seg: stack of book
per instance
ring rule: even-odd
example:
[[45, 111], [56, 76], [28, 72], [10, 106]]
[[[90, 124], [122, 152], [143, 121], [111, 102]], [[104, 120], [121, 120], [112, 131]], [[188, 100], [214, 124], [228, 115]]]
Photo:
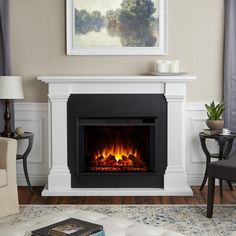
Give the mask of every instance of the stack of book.
[[203, 132], [207, 135], [216, 135], [220, 133], [222, 131], [220, 130], [214, 130], [208, 129], [204, 129]]
[[72, 218], [70, 218], [65, 220], [45, 227], [32, 231], [32, 236], [105, 236], [105, 233], [103, 229], [103, 226], [80, 220]]

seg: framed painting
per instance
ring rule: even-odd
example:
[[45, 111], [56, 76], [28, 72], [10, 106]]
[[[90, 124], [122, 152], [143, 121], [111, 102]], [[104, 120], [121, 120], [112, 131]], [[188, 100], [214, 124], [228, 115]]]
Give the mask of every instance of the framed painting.
[[167, 50], [166, 13], [166, 0], [66, 0], [67, 28], [67, 55], [165, 55]]

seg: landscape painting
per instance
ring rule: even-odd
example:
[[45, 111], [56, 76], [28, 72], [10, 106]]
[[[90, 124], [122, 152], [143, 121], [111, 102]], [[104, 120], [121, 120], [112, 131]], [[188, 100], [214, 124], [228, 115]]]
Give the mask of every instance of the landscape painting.
[[158, 52], [154, 53], [156, 49], [163, 50], [164, 39], [163, 35], [165, 31], [164, 26], [164, 13], [164, 7], [163, 0], [82, 0], [67, 0], [67, 15], [67, 22], [67, 27], [71, 28], [67, 34], [67, 40], [70, 40], [71, 52], [76, 52], [75, 54], [90, 52], [97, 54], [126, 54], [139, 54], [137, 52], [143, 52], [140, 54], [148, 54], [150, 53], [145, 53], [146, 49], [152, 49], [154, 54], [158, 54]]

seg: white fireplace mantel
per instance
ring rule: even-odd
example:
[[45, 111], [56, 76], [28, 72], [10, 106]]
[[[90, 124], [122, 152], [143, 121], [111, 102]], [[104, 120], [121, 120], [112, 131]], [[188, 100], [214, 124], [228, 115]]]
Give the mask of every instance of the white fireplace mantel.
[[[180, 195], [185, 196], [193, 194], [191, 189], [187, 182], [185, 155], [185, 111], [186, 83], [195, 79], [195, 76], [188, 76], [183, 76], [39, 76], [38, 80], [42, 81], [49, 84], [49, 155], [50, 161], [48, 183], [42, 193], [43, 196], [131, 196], [149, 196]], [[167, 167], [164, 178], [164, 188], [76, 188], [71, 188], [71, 178], [69, 169], [67, 163], [67, 102], [70, 94], [163, 94], [166, 98], [168, 106], [168, 137], [167, 144], [168, 148], [167, 153]]]

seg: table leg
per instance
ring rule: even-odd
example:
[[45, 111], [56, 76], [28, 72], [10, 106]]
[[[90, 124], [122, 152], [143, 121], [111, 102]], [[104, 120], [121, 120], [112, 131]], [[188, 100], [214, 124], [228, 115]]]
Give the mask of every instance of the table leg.
[[208, 178], [208, 164], [210, 163], [211, 159], [210, 154], [206, 146], [206, 139], [204, 137], [200, 137], [201, 145], [206, 157], [206, 163], [205, 172], [201, 187], [200, 188], [200, 192], [204, 187]]
[[27, 158], [32, 148], [33, 142], [33, 138], [35, 137], [31, 136], [33, 137], [29, 137], [29, 141], [28, 146], [25, 152], [22, 156], [23, 162], [23, 167], [25, 176], [28, 186], [29, 189], [32, 194], [33, 192], [33, 191], [29, 178], [27, 164]]
[[208, 178], [208, 173], [207, 175], [208, 169], [208, 164], [207, 162], [204, 176], [200, 189], [200, 192], [204, 187]]
[[[218, 141], [219, 147], [220, 147], [219, 156], [219, 160], [225, 159], [224, 158], [224, 151], [225, 141]], [[219, 179], [220, 189], [220, 195], [222, 199], [223, 197], [223, 183], [221, 179]]]
[[[234, 139], [232, 139], [228, 141], [226, 151], [225, 149], [224, 155], [224, 159], [228, 159], [228, 157], [232, 148], [232, 146]], [[233, 187], [231, 182], [229, 181], [227, 181], [228, 185], [230, 190], [233, 191]]]
[[231, 182], [229, 181], [227, 181], [229, 187], [231, 191], [233, 191], [233, 187]]
[[228, 159], [228, 157], [232, 148], [233, 142], [235, 140], [231, 139], [233, 140], [228, 140], [226, 149], [223, 155], [224, 157], [224, 159]]
[[28, 186], [29, 189], [32, 194], [33, 192], [33, 190], [30, 182], [28, 173], [27, 162], [26, 158], [24, 158], [23, 161], [23, 167], [25, 176]]
[[220, 197], [223, 198], [223, 183], [221, 179], [219, 179], [220, 187]]

